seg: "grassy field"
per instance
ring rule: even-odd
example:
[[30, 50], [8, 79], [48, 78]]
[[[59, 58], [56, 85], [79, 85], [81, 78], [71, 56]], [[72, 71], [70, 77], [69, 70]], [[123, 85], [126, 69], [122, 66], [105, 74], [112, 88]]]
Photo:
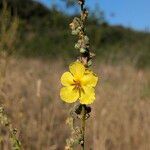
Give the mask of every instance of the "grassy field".
[[[66, 64], [63, 60], [51, 61], [46, 61], [38, 59], [20, 59], [12, 58], [9, 63], [6, 76], [6, 82], [0, 93], [0, 101], [3, 105], [8, 116], [11, 119], [13, 126], [17, 128], [19, 132], [19, 137], [25, 150], [63, 150], [65, 145], [65, 141], [69, 134], [69, 128], [65, 123], [70, 105], [65, 104], [61, 101], [59, 96], [60, 84], [60, 75], [68, 68], [65, 68]], [[86, 150], [150, 150], [150, 98], [150, 70], [137, 70], [133, 67], [128, 65], [117, 65], [115, 66], [103, 64], [95, 62], [94, 70], [99, 75], [101, 79], [97, 87], [97, 97], [95, 102], [92, 106], [92, 111], [90, 119], [87, 121], [86, 138]], [[1, 143], [1, 150], [10, 150], [8, 140], [8, 133], [5, 128], [1, 128], [1, 135], [3, 135], [5, 139]]]

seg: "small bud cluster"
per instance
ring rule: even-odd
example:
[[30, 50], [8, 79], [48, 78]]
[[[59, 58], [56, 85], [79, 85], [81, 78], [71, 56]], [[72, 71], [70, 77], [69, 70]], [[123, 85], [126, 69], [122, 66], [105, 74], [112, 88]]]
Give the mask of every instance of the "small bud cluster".
[[[79, 50], [80, 54], [79, 58], [78, 56], [78, 61], [79, 61], [87, 68], [91, 66], [92, 64], [92, 58], [96, 55], [90, 52], [90, 43], [89, 38], [86, 33], [85, 30], [85, 25], [88, 15], [88, 11], [84, 8], [85, 0], [78, 0], [78, 3], [81, 7], [81, 16], [79, 17], [75, 17], [71, 23], [70, 22], [70, 27], [72, 31], [72, 35], [78, 36], [78, 40], [75, 44], [75, 49]], [[68, 140], [67, 138], [65, 150], [73, 150], [75, 146], [76, 146], [80, 144], [83, 150], [84, 150], [85, 144], [84, 138], [85, 130], [85, 121], [90, 117], [91, 107], [81, 104], [75, 104], [75, 105], [71, 111], [70, 116], [67, 120], [66, 123], [70, 126], [71, 130], [71, 136]], [[78, 126], [76, 123], [77, 118], [81, 120], [81, 125]]]
[[75, 126], [75, 120], [78, 119], [82, 119], [82, 108], [84, 105], [86, 112], [86, 117], [84, 118], [88, 119], [90, 117], [91, 107], [89, 107], [85, 105], [78, 104], [76, 105], [71, 109], [70, 113], [71, 117], [68, 117], [66, 121], [66, 124], [68, 124], [71, 130], [71, 136], [70, 138], [66, 140], [66, 145], [65, 150], [73, 150], [74, 147], [80, 144], [81, 146], [83, 142], [83, 135], [82, 130], [79, 126]]
[[80, 128], [81, 127], [76, 126], [78, 127], [74, 127], [74, 118], [73, 117], [69, 117], [66, 122], [69, 126], [71, 129], [71, 137], [70, 138], [66, 140], [66, 143], [65, 150], [73, 150], [74, 147], [81, 143], [82, 139], [82, 132]]
[[85, 2], [84, 0], [79, 0], [78, 2], [81, 6], [81, 10], [82, 10], [80, 18], [79, 17], [75, 17], [71, 23], [70, 22], [70, 27], [72, 31], [72, 35], [74, 35], [78, 36], [78, 40], [76, 44], [75, 42], [75, 49], [80, 50], [78, 51], [82, 54], [81, 55], [79, 59], [79, 61], [81, 61], [85, 66], [86, 67], [90, 67], [92, 64], [92, 57], [95, 56], [94, 54], [90, 52], [90, 43], [89, 38], [86, 34], [85, 29], [85, 24], [88, 16], [88, 12], [83, 6]]

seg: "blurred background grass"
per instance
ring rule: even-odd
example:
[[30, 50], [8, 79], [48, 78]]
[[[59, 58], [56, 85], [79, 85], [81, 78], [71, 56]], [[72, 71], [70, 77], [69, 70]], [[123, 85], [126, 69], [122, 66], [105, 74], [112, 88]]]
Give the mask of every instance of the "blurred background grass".
[[[2, 34], [2, 28], [0, 34], [0, 53], [3, 56], [8, 53], [9, 59], [5, 76], [5, 82], [4, 86], [0, 86], [0, 104], [3, 105], [8, 116], [11, 119], [13, 126], [17, 128], [19, 132], [19, 137], [25, 150], [60, 150], [64, 149], [65, 141], [69, 135], [69, 131], [68, 127], [65, 123], [70, 105], [65, 104], [59, 99], [60, 79], [61, 74], [66, 70], [69, 63], [76, 59], [78, 55], [78, 51], [74, 50], [74, 44], [76, 40], [70, 33], [69, 24], [74, 17], [65, 12], [58, 10], [56, 6], [48, 8], [35, 1], [29, 0], [7, 0], [8, 8], [11, 17], [5, 17], [0, 19], [0, 26], [5, 20], [9, 24], [14, 21], [14, 27], [9, 29], [6, 24], [6, 33]], [[97, 88], [97, 98], [95, 102], [92, 106], [92, 113], [90, 118], [87, 122], [86, 141], [86, 150], [150, 150], [150, 72], [149, 68], [150, 64], [150, 33], [143, 31], [137, 31], [130, 28], [126, 28], [122, 26], [111, 26], [105, 19], [104, 12], [97, 15], [91, 12], [87, 26], [87, 31], [91, 41], [92, 50], [96, 53], [96, 59], [92, 70], [100, 76], [101, 80]], [[0, 150], [7, 150], [11, 149], [8, 140], [8, 132], [4, 127], [0, 127]], [[5, 57], [0, 58], [0, 71], [3, 70]], [[0, 0], [0, 13], [3, 9], [2, 0]], [[41, 97], [37, 96], [37, 91], [40, 91]], [[17, 20], [14, 20], [13, 16], [18, 16]], [[15, 22], [20, 23], [17, 28]]]

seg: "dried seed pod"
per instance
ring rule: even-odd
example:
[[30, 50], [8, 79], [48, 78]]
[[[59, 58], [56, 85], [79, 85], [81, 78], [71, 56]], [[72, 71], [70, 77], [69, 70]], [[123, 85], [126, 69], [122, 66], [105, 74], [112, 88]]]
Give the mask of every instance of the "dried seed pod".
[[81, 114], [82, 109], [82, 105], [77, 105], [77, 107], [75, 109], [75, 113], [79, 115]]
[[86, 112], [89, 114], [91, 111], [91, 107], [90, 106], [86, 106]]

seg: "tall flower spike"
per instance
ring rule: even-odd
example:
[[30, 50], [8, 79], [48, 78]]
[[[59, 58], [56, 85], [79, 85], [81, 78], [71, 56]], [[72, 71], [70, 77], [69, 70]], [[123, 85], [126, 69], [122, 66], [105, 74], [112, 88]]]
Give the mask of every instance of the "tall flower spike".
[[[90, 117], [91, 107], [90, 107], [86, 105], [91, 104], [94, 102], [95, 98], [95, 86], [97, 85], [98, 79], [97, 75], [94, 74], [89, 68], [92, 64], [92, 58], [96, 55], [90, 52], [90, 43], [89, 38], [86, 34], [85, 30], [85, 26], [88, 15], [88, 11], [84, 8], [85, 0], [78, 0], [78, 2], [81, 8], [81, 14], [80, 18], [76, 16], [70, 24], [70, 27], [72, 31], [72, 35], [74, 35], [78, 36], [78, 40], [75, 44], [75, 48], [79, 51], [80, 55], [76, 61], [70, 64], [69, 69], [70, 70], [64, 73], [63, 74], [61, 78], [61, 83], [63, 86], [60, 91], [60, 96], [63, 101], [67, 103], [74, 103], [75, 105], [71, 111], [70, 115], [71, 115], [67, 121], [67, 123], [69, 119], [69, 125], [71, 125], [71, 137], [67, 140], [65, 150], [73, 150], [76, 145], [80, 144], [83, 150], [85, 149], [85, 127], [86, 119]], [[79, 127], [75, 127], [75, 123], [76, 119], [81, 119], [81, 126]], [[80, 102], [78, 103], [74, 102]]]

